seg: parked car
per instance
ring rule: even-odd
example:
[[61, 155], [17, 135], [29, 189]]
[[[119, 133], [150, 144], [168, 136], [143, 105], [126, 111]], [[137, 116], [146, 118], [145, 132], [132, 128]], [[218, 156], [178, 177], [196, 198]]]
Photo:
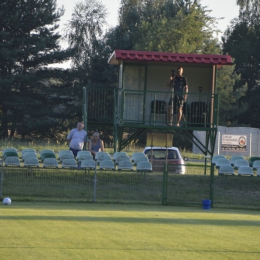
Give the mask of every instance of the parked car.
[[166, 147], [146, 147], [143, 151], [146, 156], [147, 156], [153, 167], [153, 171], [162, 171], [164, 168], [165, 163], [167, 163], [168, 167], [168, 173], [185, 174], [186, 172], [186, 168], [184, 159], [183, 159], [179, 150], [177, 147], [168, 147], [166, 150]]

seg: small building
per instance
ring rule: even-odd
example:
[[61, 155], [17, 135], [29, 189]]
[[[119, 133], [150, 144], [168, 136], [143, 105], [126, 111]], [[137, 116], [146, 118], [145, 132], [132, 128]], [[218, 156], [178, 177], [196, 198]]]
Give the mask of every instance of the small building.
[[[87, 87], [85, 97], [86, 118], [87, 124], [97, 124], [110, 125], [114, 127], [114, 135], [115, 151], [121, 150], [132, 141], [136, 139], [140, 134], [145, 132], [154, 133], [173, 133], [173, 131], [181, 131], [193, 142], [199, 142], [193, 134], [194, 130], [206, 132], [206, 139], [205, 144], [200, 144], [199, 147], [206, 156], [208, 154], [213, 155], [217, 130], [218, 120], [218, 96], [216, 93], [216, 71], [218, 66], [228, 65], [232, 65], [232, 60], [230, 56], [226, 55], [198, 54], [186, 54], [155, 52], [124, 50], [115, 50], [112, 54], [108, 61], [109, 64], [118, 66], [119, 73], [118, 82], [118, 87], [115, 89], [104, 88], [98, 89]], [[187, 101], [184, 105], [183, 110], [184, 114], [179, 128], [174, 123], [171, 127], [167, 124], [168, 104], [172, 94], [171, 89], [167, 87], [167, 83], [169, 82], [172, 70], [176, 71], [179, 66], [183, 67], [184, 71], [183, 75], [188, 79], [189, 92]], [[123, 134], [127, 128], [135, 129], [134, 134], [123, 140]], [[170, 113], [176, 118], [176, 105]]]

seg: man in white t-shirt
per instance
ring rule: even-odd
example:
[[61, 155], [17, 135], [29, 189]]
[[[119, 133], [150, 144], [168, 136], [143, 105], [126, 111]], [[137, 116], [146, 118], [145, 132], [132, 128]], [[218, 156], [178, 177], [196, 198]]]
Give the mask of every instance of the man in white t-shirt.
[[70, 148], [69, 148], [73, 153], [76, 158], [78, 152], [82, 150], [83, 150], [84, 146], [88, 140], [86, 131], [83, 129], [84, 125], [82, 122], [78, 122], [77, 124], [77, 128], [72, 129], [68, 135], [67, 138], [67, 142]]

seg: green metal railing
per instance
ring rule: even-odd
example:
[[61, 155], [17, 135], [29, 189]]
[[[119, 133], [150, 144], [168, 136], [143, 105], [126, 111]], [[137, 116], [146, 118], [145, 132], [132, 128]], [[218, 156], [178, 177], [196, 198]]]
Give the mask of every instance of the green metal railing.
[[[86, 88], [86, 100], [83, 106], [87, 108], [87, 119], [88, 123], [106, 123], [122, 125], [137, 124], [151, 126], [157, 126], [166, 125], [168, 113], [173, 114], [173, 118], [176, 118], [177, 110], [176, 102], [170, 103], [169, 102], [174, 95], [168, 91], [154, 91], [132, 90], [125, 90], [109, 88]], [[214, 127], [217, 125], [218, 105], [218, 96], [210, 93], [189, 93], [187, 102], [183, 105], [183, 123], [192, 127]], [[169, 109], [168, 105], [172, 105], [173, 110]]]

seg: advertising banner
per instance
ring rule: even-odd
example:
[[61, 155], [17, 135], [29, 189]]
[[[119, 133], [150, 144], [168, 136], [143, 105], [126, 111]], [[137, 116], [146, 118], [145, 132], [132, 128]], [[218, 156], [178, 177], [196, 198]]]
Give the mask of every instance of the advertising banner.
[[246, 150], [247, 140], [247, 136], [245, 135], [222, 135], [222, 140], [221, 147], [222, 151], [228, 151], [245, 152]]

